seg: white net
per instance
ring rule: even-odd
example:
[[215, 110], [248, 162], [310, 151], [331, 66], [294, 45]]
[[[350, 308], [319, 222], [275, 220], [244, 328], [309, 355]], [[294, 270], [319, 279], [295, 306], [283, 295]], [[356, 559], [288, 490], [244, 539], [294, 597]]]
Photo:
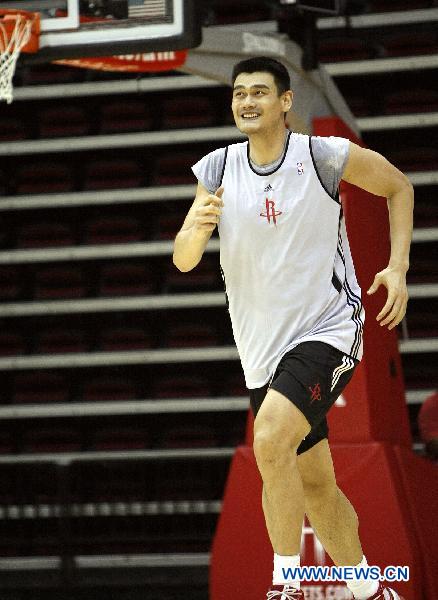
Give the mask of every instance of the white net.
[[9, 35], [2, 18], [0, 21], [0, 100], [5, 100], [8, 104], [12, 102], [13, 98], [13, 85], [12, 80], [15, 72], [16, 64], [20, 54], [21, 49], [26, 45], [30, 38], [32, 25], [32, 20], [26, 18], [17, 13], [15, 22], [12, 33]]

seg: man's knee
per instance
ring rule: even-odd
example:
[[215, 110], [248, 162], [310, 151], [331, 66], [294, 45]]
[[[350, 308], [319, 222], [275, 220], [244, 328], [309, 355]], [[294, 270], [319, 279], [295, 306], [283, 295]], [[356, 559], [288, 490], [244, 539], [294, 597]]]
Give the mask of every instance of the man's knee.
[[303, 414], [284, 396], [274, 390], [270, 390], [267, 395], [257, 416], [254, 425], [254, 451], [258, 464], [262, 463], [269, 464], [277, 463], [296, 455], [296, 450], [310, 428]]
[[283, 435], [279, 435], [275, 432], [275, 428], [266, 427], [258, 430], [254, 435], [253, 450], [258, 464], [272, 465], [280, 463], [288, 456], [294, 456], [294, 438], [288, 434]]

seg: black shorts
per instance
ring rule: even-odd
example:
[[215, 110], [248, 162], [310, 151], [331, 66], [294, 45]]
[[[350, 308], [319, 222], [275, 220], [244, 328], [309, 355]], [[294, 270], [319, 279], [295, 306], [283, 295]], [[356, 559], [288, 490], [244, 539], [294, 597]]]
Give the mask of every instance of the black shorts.
[[270, 387], [288, 398], [304, 415], [311, 426], [311, 430], [298, 447], [297, 454], [303, 453], [328, 436], [328, 426], [326, 416], [328, 412], [350, 380], [359, 361], [347, 355], [328, 344], [317, 341], [312, 341], [300, 344], [284, 355], [279, 364], [270, 383], [260, 388], [250, 390], [250, 404], [255, 417]]

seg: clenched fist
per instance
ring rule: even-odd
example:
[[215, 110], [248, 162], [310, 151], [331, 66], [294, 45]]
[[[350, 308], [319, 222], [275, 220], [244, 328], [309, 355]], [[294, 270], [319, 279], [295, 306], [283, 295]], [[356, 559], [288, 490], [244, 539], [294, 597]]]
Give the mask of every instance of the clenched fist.
[[224, 204], [222, 198], [224, 188], [220, 187], [215, 194], [210, 194], [202, 199], [199, 203], [195, 211], [193, 226], [195, 230], [202, 231], [213, 231], [216, 226], [219, 222], [222, 208]]

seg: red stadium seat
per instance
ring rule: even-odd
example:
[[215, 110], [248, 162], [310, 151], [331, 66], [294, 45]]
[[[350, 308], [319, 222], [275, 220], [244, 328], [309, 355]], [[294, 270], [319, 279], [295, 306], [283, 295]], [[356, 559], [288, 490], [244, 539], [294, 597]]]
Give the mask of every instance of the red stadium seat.
[[40, 136], [43, 138], [72, 136], [79, 136], [86, 135], [90, 132], [91, 120], [84, 109], [78, 106], [67, 106], [63, 105], [58, 107], [50, 107], [40, 111], [38, 120]]
[[153, 237], [165, 240], [173, 240], [182, 226], [186, 215], [188, 211], [182, 211], [178, 213], [170, 215], [165, 215], [158, 218], [158, 231], [156, 236]]
[[23, 334], [16, 332], [0, 331], [0, 356], [15, 356], [25, 354], [27, 350], [27, 345], [25, 336]]
[[13, 388], [13, 403], [31, 403], [33, 404], [59, 402], [67, 402], [69, 395], [68, 383], [65, 377], [57, 373], [42, 371], [34, 371], [36, 372], [23, 373], [17, 374], [14, 379]]
[[80, 432], [71, 429], [66, 427], [56, 427], [58, 428], [42, 429], [39, 430], [36, 428], [23, 434], [23, 448], [24, 452], [38, 453], [65, 452], [73, 452], [81, 450], [82, 445]]
[[157, 379], [155, 386], [156, 387], [155, 396], [162, 399], [169, 398], [169, 399], [182, 398], [209, 397], [211, 394], [211, 386], [208, 377], [184, 375], [186, 376], [168, 376]]
[[21, 275], [15, 265], [10, 266], [4, 266], [0, 267], [0, 300], [7, 301], [17, 299], [22, 291], [23, 281]]
[[354, 38], [347, 36], [338, 36], [320, 40], [318, 46], [318, 54], [320, 61], [329, 63], [336, 62], [340, 62], [348, 60], [364, 60], [374, 58], [379, 54], [380, 50], [379, 46], [372, 43], [366, 39]]
[[387, 57], [420, 55], [437, 53], [438, 49], [438, 37], [435, 31], [413, 31], [409, 32], [399, 33], [386, 37], [383, 43], [385, 48], [385, 53]]
[[46, 84], [50, 85], [64, 83], [77, 83], [80, 70], [65, 66], [59, 65], [55, 65], [52, 63], [41, 63], [43, 64], [34, 65], [30, 68], [23, 71], [22, 78], [22, 85], [42, 85]]
[[[367, 4], [368, 6], [368, 11], [372, 13], [379, 12], [388, 12], [410, 10], [414, 8], [411, 0], [368, 0]], [[426, 8], [430, 8], [431, 4], [430, 0], [415, 0], [415, 9]]]
[[183, 97], [179, 96], [176, 98], [169, 98], [164, 100], [162, 104], [162, 129], [181, 128], [190, 128], [206, 126], [212, 126], [216, 124], [216, 111], [210, 98], [197, 96], [193, 97]]
[[375, 108], [371, 100], [366, 96], [362, 94], [354, 94], [348, 93], [348, 97], [346, 97], [347, 103], [350, 109], [356, 117], [364, 117], [372, 115]]
[[82, 401], [102, 401], [125, 400], [131, 400], [137, 398], [136, 387], [134, 383], [124, 378], [109, 377], [97, 377], [85, 383], [82, 394]]
[[5, 171], [0, 169], [0, 194], [5, 196], [8, 192], [8, 183], [10, 182], [9, 178], [9, 174], [6, 174]]
[[90, 348], [90, 343], [86, 330], [59, 328], [41, 332], [37, 337], [37, 347], [36, 352], [44, 354], [52, 354], [76, 352], [87, 352]]
[[392, 93], [385, 96], [386, 113], [391, 115], [395, 114], [433, 112], [438, 110], [438, 91], [431, 89], [409, 89]]
[[151, 110], [142, 100], [118, 100], [101, 106], [100, 129], [101, 134], [111, 133], [137, 131], [141, 131], [153, 129], [156, 119]]
[[95, 218], [88, 221], [85, 226], [85, 237], [86, 243], [93, 244], [105, 244], [131, 242], [144, 240], [145, 236], [145, 229], [140, 220], [132, 217], [124, 216], [108, 216]]
[[212, 325], [196, 322], [182, 322], [184, 323], [173, 324], [169, 325], [167, 331], [167, 346], [171, 348], [186, 347], [197, 347], [204, 346], [208, 347], [218, 345], [219, 341], [216, 330]]
[[95, 450], [126, 450], [145, 449], [148, 445], [149, 441], [149, 437], [146, 431], [140, 431], [125, 427], [127, 428], [107, 429], [100, 430], [95, 432], [93, 446]]
[[404, 172], [434, 170], [438, 162], [438, 148], [432, 146], [427, 146], [411, 148], [393, 149], [387, 152], [386, 157]]
[[438, 212], [433, 204], [422, 198], [418, 194], [415, 200], [414, 222], [416, 228], [427, 227], [434, 227], [438, 226]]
[[34, 277], [34, 299], [80, 298], [85, 296], [87, 292], [87, 287], [82, 270], [78, 267], [52, 266], [36, 270]]
[[167, 293], [172, 292], [183, 292], [215, 290], [223, 289], [223, 285], [222, 281], [217, 257], [209, 256], [208, 254], [203, 257], [201, 262], [192, 270], [183, 274], [170, 262], [166, 264], [164, 275], [163, 291]]
[[64, 246], [70, 246], [75, 244], [75, 238], [74, 234], [68, 225], [62, 223], [50, 222], [37, 222], [26, 224], [20, 227], [17, 233], [17, 244], [18, 248], [38, 248]]
[[22, 119], [17, 118], [10, 116], [12, 117], [4, 117], [0, 119], [0, 141], [9, 141], [22, 140], [28, 137], [28, 133], [26, 130], [25, 124]]
[[149, 332], [141, 328], [125, 327], [117, 327], [105, 331], [101, 334], [99, 347], [103, 351], [115, 351], [150, 349], [153, 345], [153, 339]]
[[175, 425], [168, 428], [160, 437], [160, 446], [163, 448], [184, 448], [207, 447], [213, 447], [218, 446], [219, 439], [217, 431], [213, 426], [201, 425], [195, 423], [192, 425]]
[[[12, 454], [14, 451], [14, 445], [12, 440], [9, 434], [5, 434], [1, 433], [0, 436], [0, 454]], [[12, 500], [12, 496], [4, 495], [0, 490], [0, 504], [8, 504]]]
[[150, 294], [155, 290], [156, 286], [151, 269], [145, 265], [128, 264], [118, 265], [107, 265], [103, 267], [100, 274], [99, 287], [101, 296], [118, 296], [131, 295]]
[[154, 184], [159, 185], [170, 185], [191, 184], [195, 184], [195, 178], [191, 170], [191, 166], [197, 162], [202, 157], [198, 154], [188, 153], [175, 154], [162, 156], [157, 159], [154, 177]]
[[84, 180], [84, 188], [89, 190], [129, 188], [138, 187], [142, 184], [143, 178], [143, 171], [137, 161], [125, 159], [102, 159], [92, 161], [87, 165]]
[[63, 192], [71, 192], [74, 188], [74, 174], [71, 168], [65, 164], [61, 164], [42, 162], [35, 162], [19, 168], [16, 174], [16, 179], [17, 183], [15, 189], [16, 194]]
[[233, 374], [230, 378], [226, 376], [224, 378], [222, 391], [221, 393], [225, 396], [249, 396], [248, 390], [246, 387], [244, 378], [243, 373]]

